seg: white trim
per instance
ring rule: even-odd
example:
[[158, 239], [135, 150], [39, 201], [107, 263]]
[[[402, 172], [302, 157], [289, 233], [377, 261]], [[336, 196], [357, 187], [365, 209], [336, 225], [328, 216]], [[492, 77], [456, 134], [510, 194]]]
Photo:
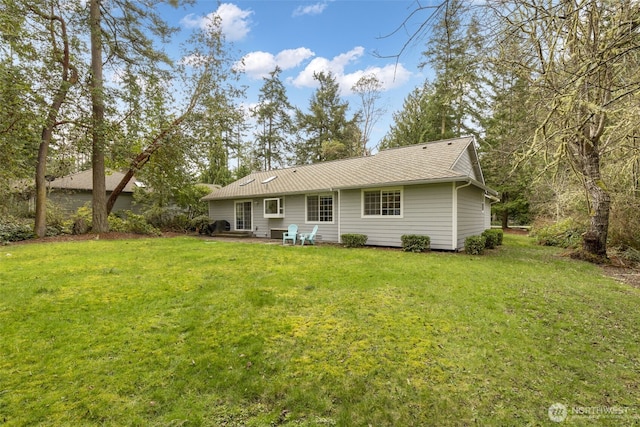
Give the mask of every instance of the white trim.
[[[391, 219], [399, 219], [403, 218], [404, 210], [404, 187], [378, 187], [374, 188], [361, 188], [361, 207], [360, 211], [362, 219], [380, 218]], [[380, 214], [376, 215], [365, 215], [365, 192], [376, 192], [374, 191], [385, 192], [393, 192], [400, 191], [400, 215], [384, 215]]]
[[[240, 200], [235, 200], [234, 203], [234, 218], [233, 229], [237, 231], [253, 231], [254, 217], [253, 200], [251, 199], [244, 199]], [[251, 207], [250, 212], [250, 214], [251, 228], [247, 229], [248, 228], [238, 229], [237, 226], [237, 205], [241, 203], [249, 203]]]
[[338, 242], [342, 244], [341, 237], [341, 191], [339, 188], [337, 191], [337, 204], [338, 202], [337, 211], [337, 222]]
[[[263, 199], [263, 218], [285, 218], [285, 199], [284, 195], [279, 197], [272, 197]], [[277, 213], [271, 214], [266, 213], [266, 208], [267, 202], [272, 200], [277, 200]]]
[[[318, 193], [313, 193], [305, 194], [304, 201], [304, 224], [335, 224], [336, 212], [336, 198], [334, 192], [322, 192]], [[318, 209], [320, 209], [320, 197], [331, 197], [332, 201], [332, 210], [331, 221], [320, 221], [320, 212], [318, 212], [318, 221], [308, 221], [308, 196], [315, 196], [319, 197], [318, 204], [319, 202]]]

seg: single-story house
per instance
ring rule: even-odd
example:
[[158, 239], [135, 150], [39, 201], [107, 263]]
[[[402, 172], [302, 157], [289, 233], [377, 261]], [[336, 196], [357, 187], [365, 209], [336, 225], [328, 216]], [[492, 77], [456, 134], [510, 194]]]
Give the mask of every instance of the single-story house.
[[[93, 186], [92, 169], [54, 179], [48, 183], [48, 198], [68, 212], [74, 212], [79, 208], [92, 200], [92, 190]], [[112, 211], [128, 210], [137, 211], [133, 204], [133, 192], [136, 187], [144, 187], [145, 185], [134, 177], [133, 177], [125, 187], [122, 192], [118, 197]], [[105, 180], [107, 195], [107, 199], [124, 176], [124, 173], [116, 171], [107, 170]]]
[[209, 204], [209, 215], [212, 220], [227, 220], [231, 225], [231, 230], [252, 232], [255, 237], [277, 238], [289, 224], [298, 224], [300, 232], [310, 232], [315, 225], [319, 226], [317, 240], [339, 242], [342, 234], [355, 233], [368, 235], [367, 245], [400, 247], [402, 234], [429, 235], [432, 249], [449, 250], [461, 250], [466, 237], [479, 234], [490, 226], [490, 202], [497, 199], [497, 193], [486, 186], [480, 165], [474, 137], [464, 137], [384, 150], [370, 156], [325, 162], [276, 170], [255, 172], [204, 197]]

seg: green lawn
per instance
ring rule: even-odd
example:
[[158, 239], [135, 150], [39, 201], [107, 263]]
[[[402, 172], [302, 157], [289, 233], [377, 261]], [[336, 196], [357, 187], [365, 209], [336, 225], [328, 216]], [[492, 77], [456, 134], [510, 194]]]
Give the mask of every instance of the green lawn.
[[[570, 425], [591, 425], [595, 421], [577, 413], [581, 407], [596, 414], [599, 426], [640, 423], [640, 290], [603, 277], [597, 267], [559, 256], [556, 249], [536, 246], [526, 237], [506, 235], [504, 246], [481, 257], [447, 253], [418, 254], [378, 249], [347, 249], [331, 246], [305, 247], [205, 241], [194, 238], [93, 241], [6, 246], [0, 248], [0, 425], [88, 426], [270, 426], [551, 425], [547, 410], [554, 402], [567, 405]], [[606, 409], [622, 410], [623, 414], [602, 414]]]

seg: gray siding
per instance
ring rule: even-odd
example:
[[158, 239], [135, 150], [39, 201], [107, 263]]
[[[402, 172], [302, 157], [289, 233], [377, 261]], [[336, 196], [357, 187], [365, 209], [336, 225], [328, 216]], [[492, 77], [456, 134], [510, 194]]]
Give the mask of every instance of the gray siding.
[[222, 200], [218, 201], [209, 201], [209, 218], [213, 221], [220, 220], [224, 220], [228, 221], [231, 225], [231, 230], [235, 230], [234, 215], [234, 201], [230, 200]]
[[362, 217], [362, 199], [361, 190], [350, 190], [341, 192], [342, 211], [340, 234], [353, 233], [366, 234], [368, 238], [367, 244], [371, 245], [390, 246], [400, 247], [402, 234], [412, 234], [429, 235], [432, 249], [452, 249], [452, 219], [451, 201], [452, 195], [451, 184], [405, 186], [403, 189], [402, 217]]
[[[367, 234], [369, 245], [400, 247], [402, 234], [412, 234], [429, 235], [432, 249], [451, 250], [463, 248], [465, 238], [471, 235], [480, 234], [486, 227], [488, 204], [482, 209], [485, 199], [483, 190], [471, 185], [454, 191], [455, 183], [443, 183], [408, 186], [402, 187], [402, 217], [362, 217], [362, 193], [361, 189], [351, 190], [344, 190], [334, 193], [334, 220], [332, 224], [319, 222], [318, 240], [330, 242], [338, 242], [341, 234], [352, 233]], [[271, 229], [285, 229], [293, 223], [298, 225], [300, 232], [310, 232], [316, 223], [306, 223], [305, 195], [291, 195], [285, 197], [284, 218], [263, 218], [264, 198], [252, 198], [253, 220], [253, 230], [256, 237], [268, 238], [271, 234]], [[230, 222], [235, 230], [235, 212], [233, 200], [209, 201], [209, 215], [212, 220], [224, 219]], [[457, 198], [456, 211], [457, 215], [456, 246], [454, 248], [454, 221], [453, 202], [454, 194]]]
[[[92, 201], [92, 192], [79, 190], [68, 191], [53, 189], [48, 195], [49, 200], [62, 208], [67, 214], [75, 213], [77, 209]], [[113, 213], [123, 210], [130, 210], [136, 213], [140, 211], [140, 206], [133, 206], [133, 197], [131, 193], [121, 193], [118, 197], [112, 209]], [[107, 199], [111, 193], [107, 191]]]
[[492, 201], [490, 198], [486, 197], [484, 199], [484, 228], [487, 229], [491, 228], [491, 205]]
[[465, 174], [476, 180], [481, 181], [477, 173], [477, 169], [474, 165], [472, 161], [472, 155], [471, 151], [473, 149], [470, 145], [461, 155], [456, 162], [453, 168], [454, 170]]
[[264, 218], [264, 198], [257, 198], [254, 204], [255, 209], [254, 214], [255, 221], [254, 234], [258, 237], [263, 237], [270, 238], [272, 229], [286, 229], [291, 224], [297, 224], [302, 233], [304, 231], [300, 226], [301, 219], [304, 219], [304, 196], [293, 195], [284, 197], [284, 218]]
[[464, 248], [464, 240], [469, 236], [481, 234], [486, 229], [485, 224], [485, 213], [482, 209], [485, 198], [483, 190], [473, 186], [468, 186], [457, 190], [457, 222], [458, 226], [457, 235], [457, 245], [458, 249]]
[[[318, 225], [318, 231], [316, 236], [316, 240], [334, 242], [338, 241], [337, 223], [338, 205], [338, 200], [337, 193], [334, 193], [334, 223], [316, 222], [306, 222], [306, 212], [305, 207], [306, 199], [305, 195], [290, 195], [284, 197], [284, 218], [265, 218], [263, 213], [264, 209], [264, 198], [252, 198], [252, 221], [254, 236], [264, 238], [270, 238], [272, 229], [286, 229], [290, 224], [294, 224], [298, 225], [299, 231], [303, 233], [312, 231], [314, 225]], [[232, 230], [235, 230], [235, 201], [231, 200], [209, 201], [209, 217], [213, 220], [225, 219], [232, 224]]]

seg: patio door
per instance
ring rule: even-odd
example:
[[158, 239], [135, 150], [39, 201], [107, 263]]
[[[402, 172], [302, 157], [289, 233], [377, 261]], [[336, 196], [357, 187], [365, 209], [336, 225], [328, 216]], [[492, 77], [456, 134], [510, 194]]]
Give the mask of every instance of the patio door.
[[242, 201], [235, 203], [235, 229], [239, 231], [252, 231], [252, 201]]

